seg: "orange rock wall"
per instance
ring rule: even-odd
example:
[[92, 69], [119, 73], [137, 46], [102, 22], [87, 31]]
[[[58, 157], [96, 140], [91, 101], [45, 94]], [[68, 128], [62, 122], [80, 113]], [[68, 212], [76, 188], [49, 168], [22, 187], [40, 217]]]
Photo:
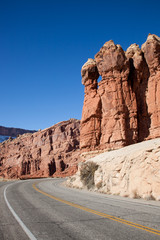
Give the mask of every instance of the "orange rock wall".
[[[151, 138], [160, 137], [160, 54], [160, 38], [155, 35], [149, 34], [146, 43], [143, 44], [141, 50], [137, 44], [131, 45], [125, 53], [120, 45], [115, 45], [113, 41], [106, 42], [99, 52], [95, 55], [95, 59], [90, 59], [83, 65], [81, 73], [82, 75], [82, 83], [85, 87], [85, 95], [82, 115], [80, 137], [80, 145], [81, 151], [87, 151], [99, 149], [103, 149], [118, 148]], [[103, 79], [98, 83], [99, 74]]]
[[68, 121], [61, 122], [47, 129], [37, 132], [33, 134], [25, 134], [20, 136], [13, 140], [8, 140], [0, 144], [0, 177], [7, 178], [25, 178], [61, 176], [68, 176], [74, 174], [77, 170], [77, 163], [78, 165], [80, 151], [79, 150], [79, 129], [80, 121], [72, 119]]

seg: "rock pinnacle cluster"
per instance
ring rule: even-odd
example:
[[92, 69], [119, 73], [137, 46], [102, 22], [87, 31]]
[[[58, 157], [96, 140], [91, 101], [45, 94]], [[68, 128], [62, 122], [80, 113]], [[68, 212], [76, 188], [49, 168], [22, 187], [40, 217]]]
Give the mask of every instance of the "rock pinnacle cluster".
[[[82, 79], [82, 83], [85, 88], [85, 95], [81, 122], [80, 135], [80, 147], [82, 152], [85, 152], [98, 149], [115, 149], [149, 139], [160, 137], [160, 38], [153, 34], [149, 34], [147, 40], [140, 49], [137, 44], [132, 44], [125, 52], [120, 45], [117, 45], [111, 40], [105, 43], [98, 53], [96, 54], [94, 59], [89, 59], [83, 66], [81, 71]], [[103, 79], [98, 82], [99, 75]]]

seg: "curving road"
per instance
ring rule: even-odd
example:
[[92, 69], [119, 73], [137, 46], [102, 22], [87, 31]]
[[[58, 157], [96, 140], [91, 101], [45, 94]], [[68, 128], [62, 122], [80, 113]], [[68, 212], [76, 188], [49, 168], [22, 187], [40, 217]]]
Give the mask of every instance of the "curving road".
[[80, 190], [67, 188], [60, 184], [65, 180], [59, 179], [43, 179], [39, 180], [31, 180], [11, 182], [0, 182], [0, 240], [25, 240], [29, 239], [36, 240], [72, 240], [70, 239], [77, 240], [128, 240], [132, 239], [136, 240], [144, 240], [160, 239], [160, 202], [150, 201], [136, 200], [115, 196], [111, 196]]

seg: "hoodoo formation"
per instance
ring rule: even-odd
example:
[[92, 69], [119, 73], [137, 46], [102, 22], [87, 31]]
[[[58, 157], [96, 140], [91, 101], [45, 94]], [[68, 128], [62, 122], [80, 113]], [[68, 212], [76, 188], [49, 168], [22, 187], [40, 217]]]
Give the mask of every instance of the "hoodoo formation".
[[[107, 42], [95, 56], [95, 59], [90, 59], [82, 66], [82, 83], [85, 87], [85, 93], [84, 102], [80, 132], [80, 142], [81, 156], [87, 160], [83, 163], [79, 164], [77, 174], [67, 180], [66, 185], [78, 188], [85, 188], [109, 194], [114, 194], [134, 198], [139, 198], [160, 200], [160, 101], [160, 38], [155, 35], [150, 34], [140, 50], [139, 45], [133, 44], [124, 52], [120, 45], [115, 45], [113, 41]], [[103, 79], [98, 83], [99, 74]]]
[[[90, 59], [83, 65], [81, 73], [82, 77], [82, 83], [85, 87], [85, 93], [80, 132], [80, 147], [82, 152], [100, 149], [115, 149], [145, 140], [160, 137], [160, 53], [160, 39], [158, 36], [149, 34], [147, 41], [143, 44], [141, 50], [137, 44], [132, 44], [125, 52], [120, 45], [115, 45], [113, 41], [106, 42], [100, 50], [95, 56], [95, 59]], [[98, 83], [99, 74], [103, 79]]]

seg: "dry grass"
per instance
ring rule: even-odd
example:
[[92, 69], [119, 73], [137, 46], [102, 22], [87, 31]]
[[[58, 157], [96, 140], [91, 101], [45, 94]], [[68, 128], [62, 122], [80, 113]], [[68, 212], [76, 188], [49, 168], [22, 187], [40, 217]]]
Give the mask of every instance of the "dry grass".
[[102, 181], [98, 182], [96, 185], [97, 189], [100, 189], [102, 186]]
[[80, 170], [80, 178], [82, 182], [84, 185], [85, 187], [86, 185], [87, 189], [90, 189], [94, 187], [95, 186], [94, 179], [94, 174], [97, 169], [98, 169], [98, 165], [96, 163], [92, 162], [86, 162], [86, 164], [85, 162]]

